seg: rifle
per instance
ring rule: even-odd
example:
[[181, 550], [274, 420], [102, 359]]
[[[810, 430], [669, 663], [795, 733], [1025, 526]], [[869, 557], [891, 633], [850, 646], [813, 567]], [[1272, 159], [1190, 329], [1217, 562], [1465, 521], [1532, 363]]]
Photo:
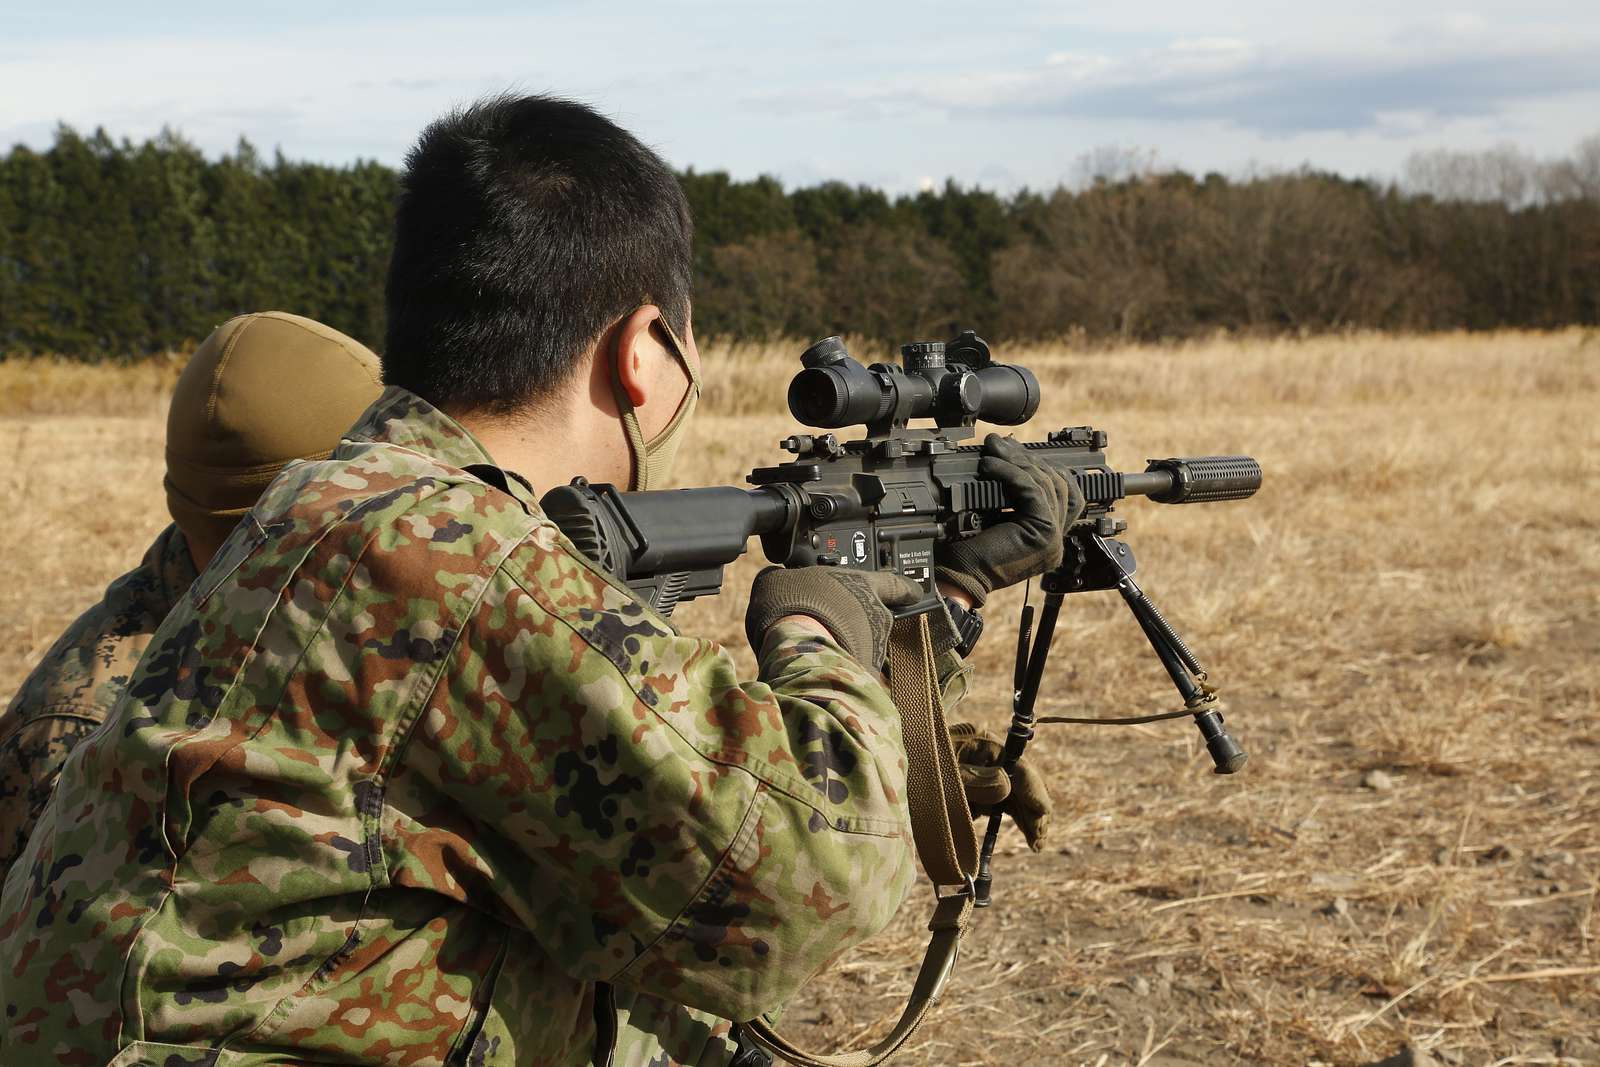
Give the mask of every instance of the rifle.
[[[742, 555], [755, 535], [769, 561], [787, 566], [829, 565], [893, 570], [922, 584], [929, 597], [909, 613], [935, 608], [934, 548], [941, 541], [969, 536], [1001, 518], [1007, 504], [1002, 486], [978, 475], [979, 447], [965, 444], [979, 419], [1001, 425], [1020, 425], [1037, 413], [1040, 384], [1027, 368], [994, 362], [988, 344], [968, 330], [946, 343], [922, 342], [902, 346], [902, 364], [861, 365], [837, 336], [823, 339], [806, 350], [786, 396], [791, 413], [801, 423], [824, 431], [863, 425], [865, 437], [842, 441], [833, 432], [796, 434], [779, 443], [793, 458], [750, 473], [751, 489], [727, 486], [630, 493], [580, 479], [546, 493], [541, 507], [575, 545], [664, 615], [682, 601], [719, 593], [725, 566]], [[1013, 716], [1002, 765], [1013, 767], [1040, 722], [1132, 723], [1191, 716], [1199, 727], [1218, 774], [1234, 774], [1247, 758], [1224, 726], [1215, 690], [1193, 652], [1134, 581], [1136, 562], [1131, 547], [1117, 538], [1128, 526], [1113, 510], [1122, 499], [1139, 496], [1170, 505], [1249, 498], [1261, 485], [1261, 467], [1248, 455], [1152, 459], [1143, 472], [1117, 472], [1107, 465], [1105, 431], [1077, 425], [1025, 445], [1037, 460], [1074, 477], [1087, 503], [1083, 514], [1067, 533], [1063, 564], [1040, 579], [1046, 599], [1034, 633], [1032, 606], [1024, 606], [1014, 677]], [[1118, 590], [1185, 702], [1183, 711], [1123, 719], [1034, 718], [1034, 708], [1062, 599], [1068, 593]], [[1001, 821], [996, 813], [987, 826], [974, 893], [978, 907], [989, 903], [989, 864]], [[911, 419], [932, 418], [933, 427], [911, 428]]]

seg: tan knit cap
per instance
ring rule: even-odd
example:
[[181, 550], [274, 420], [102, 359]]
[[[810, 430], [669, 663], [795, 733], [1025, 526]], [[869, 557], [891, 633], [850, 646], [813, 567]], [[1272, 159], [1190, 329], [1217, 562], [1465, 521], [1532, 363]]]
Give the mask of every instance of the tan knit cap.
[[181, 530], [215, 544], [223, 540], [286, 463], [294, 459], [324, 459], [382, 390], [380, 364], [376, 354], [342, 333], [304, 317], [273, 311], [234, 317], [219, 327], [201, 344], [181, 374], [169, 410], [166, 447], [167, 472], [165, 484], [169, 511]]

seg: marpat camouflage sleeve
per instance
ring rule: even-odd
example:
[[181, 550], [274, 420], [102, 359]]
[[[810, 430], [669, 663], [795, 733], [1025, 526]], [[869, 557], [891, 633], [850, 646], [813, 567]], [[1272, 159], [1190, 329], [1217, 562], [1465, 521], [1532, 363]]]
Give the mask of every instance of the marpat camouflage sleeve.
[[23, 682], [0, 718], [0, 879], [20, 852], [49, 799], [68, 753], [103, 722], [125, 689], [127, 682], [157, 627], [197, 576], [186, 542], [176, 525], [168, 525], [148, 549], [138, 567], [112, 582], [100, 601], [86, 609], [51, 646]]

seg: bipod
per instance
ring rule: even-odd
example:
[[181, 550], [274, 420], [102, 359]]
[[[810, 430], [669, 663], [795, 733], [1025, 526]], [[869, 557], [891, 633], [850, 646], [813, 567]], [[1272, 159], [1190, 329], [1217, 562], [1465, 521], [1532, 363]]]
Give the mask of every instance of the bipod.
[[[1034, 634], [1032, 605], [1025, 604], [1021, 613], [1014, 674], [1013, 715], [1001, 758], [1001, 766], [1009, 776], [1034, 735], [1036, 726], [1045, 723], [1129, 725], [1192, 716], [1203, 737], [1217, 774], [1232, 774], [1239, 770], [1249, 758], [1226, 730], [1215, 686], [1209, 685], [1204, 667], [1133, 578], [1137, 564], [1128, 544], [1086, 529], [1069, 537], [1062, 565], [1040, 578], [1046, 601]], [[1184, 701], [1184, 711], [1134, 717], [1111, 718], [1035, 717], [1034, 709], [1064, 595], [1071, 593], [1115, 588], [1119, 592]], [[991, 812], [980, 850], [978, 873], [974, 883], [974, 907], [988, 907], [991, 902], [991, 862], [1002, 819], [1002, 812]]]
[[[1032, 635], [1033, 606], [1025, 603], [1020, 618], [1017, 653], [1014, 671], [1013, 716], [1002, 753], [1001, 766], [1009, 777], [1034, 733], [1034, 706], [1051, 646], [1064, 592], [1047, 590], [1037, 636]], [[1002, 822], [1002, 813], [997, 810], [991, 813], [980, 848], [978, 872], [974, 882], [974, 908], [985, 908], [991, 904], [990, 890], [992, 883], [991, 860]]]

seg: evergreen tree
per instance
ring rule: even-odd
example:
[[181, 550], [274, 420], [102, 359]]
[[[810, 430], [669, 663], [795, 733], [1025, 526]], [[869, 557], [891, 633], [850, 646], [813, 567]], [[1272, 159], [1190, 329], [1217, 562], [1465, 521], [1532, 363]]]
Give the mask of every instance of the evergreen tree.
[[15, 195], [8, 180], [10, 167], [0, 160], [0, 353], [20, 350], [22, 346], [11, 312], [16, 308], [21, 295], [21, 282], [14, 239], [12, 233], [12, 221], [18, 216]]
[[101, 128], [87, 141], [63, 126], [50, 155], [56, 183], [61, 191], [61, 209], [70, 229], [66, 244], [69, 255], [59, 264], [63, 283], [78, 297], [58, 322], [66, 351], [121, 355], [140, 350], [144, 320], [139, 311], [136, 267], [141, 249], [132, 222], [128, 183], [128, 146], [116, 146]]
[[138, 250], [140, 297], [145, 327], [138, 344], [145, 351], [184, 347], [204, 337], [225, 317], [217, 303], [218, 280], [213, 272], [216, 262], [215, 231], [208, 214], [202, 177], [208, 165], [199, 150], [171, 130], [163, 130], [156, 138], [134, 150], [126, 189]]
[[951, 179], [940, 192], [924, 191], [907, 204], [914, 210], [915, 225], [928, 235], [944, 243], [955, 256], [960, 266], [968, 295], [966, 317], [974, 323], [992, 322], [998, 303], [991, 276], [991, 269], [995, 256], [1014, 240], [1015, 228], [1008, 216], [1005, 203], [993, 193], [976, 188], [964, 189]]
[[[1085, 186], [999, 196], [953, 183], [908, 197], [836, 182], [788, 191], [770, 175], [744, 182], [719, 171], [679, 176], [695, 218], [696, 328], [701, 336], [810, 337], [839, 330], [896, 342], [971, 326], [998, 340], [1082, 334], [1154, 339], [1222, 329], [1293, 331], [1363, 327], [1413, 329], [1600, 324], [1600, 139], [1582, 141], [1571, 158], [1545, 163], [1510, 152], [1436, 154], [1418, 161], [1414, 187], [1381, 186], [1309, 170], [1237, 181], [1122, 165], [1092, 166]], [[341, 167], [262, 158], [247, 141], [213, 162], [171, 130], [138, 146], [61, 127], [45, 153], [18, 146], [0, 157], [0, 352], [54, 352], [86, 359], [112, 358], [189, 345], [231, 314], [275, 308], [310, 315], [376, 346], [383, 333], [383, 289], [397, 179], [392, 169], [369, 161]]]
[[210, 275], [216, 279], [215, 313], [221, 318], [266, 309], [290, 309], [298, 305], [298, 293], [286, 293], [285, 288], [299, 285], [304, 265], [310, 261], [310, 247], [285, 209], [255, 147], [242, 138], [231, 155], [226, 155], [206, 171], [203, 184], [214, 240]]
[[790, 197], [796, 222], [802, 232], [822, 249], [831, 249], [840, 243], [848, 228], [864, 223], [887, 223], [892, 212], [891, 202], [884, 192], [863, 186], [852, 186], [839, 182], [828, 182], [817, 186], [794, 191]]
[[14, 343], [22, 352], [79, 354], [59, 323], [71, 323], [78, 298], [62, 270], [70, 261], [70, 249], [66, 239], [68, 223], [62, 196], [48, 157], [18, 145], [7, 157], [5, 171], [9, 217], [4, 220], [8, 232], [15, 289], [5, 308], [7, 320], [0, 331], [15, 339]]

